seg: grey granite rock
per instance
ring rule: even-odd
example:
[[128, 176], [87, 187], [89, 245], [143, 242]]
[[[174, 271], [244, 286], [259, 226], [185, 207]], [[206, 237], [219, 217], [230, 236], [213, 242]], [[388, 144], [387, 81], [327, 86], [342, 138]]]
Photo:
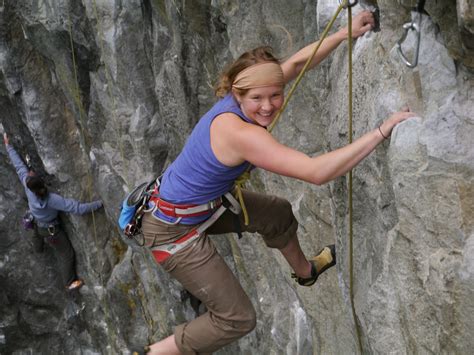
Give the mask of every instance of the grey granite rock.
[[[129, 345], [149, 343], [171, 334], [174, 326], [195, 316], [188, 302], [182, 299], [182, 287], [155, 264], [150, 253], [119, 234], [116, 222], [122, 197], [136, 184], [153, 178], [176, 157], [195, 123], [215, 100], [211, 89], [221, 69], [243, 51], [262, 44], [272, 45], [281, 59], [319, 37], [338, 4], [334, 1], [191, 1], [5, 0], [0, 8], [0, 121], [21, 155], [30, 154], [34, 168], [45, 176], [52, 190], [79, 200], [103, 199], [106, 208], [88, 216], [63, 215], [62, 219], [77, 255], [78, 272], [86, 284], [76, 296], [64, 293], [51, 249], [35, 255], [28, 232], [21, 229], [19, 221], [28, 204], [4, 149], [0, 147], [0, 353], [11, 354], [124, 354]], [[353, 11], [379, 5], [381, 32], [368, 33], [354, 43], [353, 65], [354, 85], [354, 138], [378, 126], [390, 113], [407, 105], [420, 116], [398, 126], [391, 136], [354, 170], [354, 301], [364, 353], [414, 353], [469, 354], [474, 347], [472, 332], [474, 325], [474, 228], [473, 29], [473, 3], [469, 0], [427, 2], [422, 20], [419, 65], [412, 71], [401, 62], [394, 46], [402, 34], [402, 24], [412, 20], [414, 1], [365, 1]], [[250, 188], [288, 198], [300, 223], [300, 242], [309, 257], [325, 245], [336, 242], [339, 263], [311, 288], [298, 287], [290, 277], [290, 269], [278, 252], [267, 248], [257, 235], [247, 235], [239, 241], [232, 235], [211, 237], [251, 298], [259, 316], [256, 329], [241, 340], [220, 350], [218, 354], [357, 354], [358, 342], [350, 308], [348, 259], [347, 176], [321, 187], [256, 170]], [[281, 142], [313, 156], [347, 144], [347, 44], [343, 44], [317, 69], [305, 75], [274, 133]], [[411, 32], [403, 46], [411, 56], [416, 41]], [[345, 13], [335, 22], [339, 26], [347, 22]]]

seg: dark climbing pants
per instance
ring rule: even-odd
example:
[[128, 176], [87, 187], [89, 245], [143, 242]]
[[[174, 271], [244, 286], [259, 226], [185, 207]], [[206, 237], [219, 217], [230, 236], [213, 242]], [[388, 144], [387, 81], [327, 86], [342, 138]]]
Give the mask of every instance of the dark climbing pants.
[[[208, 311], [195, 319], [176, 327], [174, 333], [176, 343], [182, 354], [209, 354], [238, 339], [253, 330], [256, 324], [256, 314], [253, 305], [237, 279], [217, 251], [213, 243], [206, 234], [167, 259], [161, 265], [191, 293], [205, 305]], [[283, 199], [247, 191], [243, 193], [250, 219], [250, 226], [244, 226], [243, 216], [239, 216], [242, 231], [257, 232], [262, 235], [264, 242], [271, 248], [283, 248], [296, 234], [298, 226], [289, 202]], [[192, 230], [196, 226], [164, 224], [147, 213], [144, 218], [142, 228], [148, 248], [176, 239]], [[235, 231], [234, 215], [227, 210], [216, 223], [207, 230], [208, 234], [221, 234]]]
[[74, 250], [66, 234], [63, 230], [60, 225], [56, 225], [54, 229], [54, 235], [51, 235], [47, 228], [36, 227], [33, 240], [35, 251], [40, 252], [42, 251], [44, 242], [50, 245], [53, 249], [57, 258], [58, 266], [64, 285], [68, 285], [73, 281], [77, 279], [77, 276], [75, 270], [75, 255]]

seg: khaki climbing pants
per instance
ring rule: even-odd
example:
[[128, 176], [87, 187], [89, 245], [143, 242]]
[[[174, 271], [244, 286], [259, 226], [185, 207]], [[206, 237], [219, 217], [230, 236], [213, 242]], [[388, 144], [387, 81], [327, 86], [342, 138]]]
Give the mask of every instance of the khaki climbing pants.
[[[207, 235], [203, 235], [195, 241], [167, 259], [160, 265], [182, 284], [185, 289], [199, 299], [207, 307], [207, 312], [194, 319], [175, 328], [175, 341], [182, 354], [209, 354], [238, 339], [253, 330], [256, 324], [256, 316], [254, 307], [237, 279], [217, 251], [213, 243]], [[268, 247], [282, 249], [291, 238], [295, 238], [298, 226], [289, 202], [280, 198], [243, 190], [244, 198], [250, 219], [250, 226], [244, 226], [243, 215], [239, 216], [242, 231], [259, 233]], [[148, 248], [179, 238], [197, 226], [165, 224], [146, 213], [143, 220], [142, 228]], [[208, 230], [206, 234], [221, 234], [235, 231], [235, 218], [231, 211], [227, 211]]]

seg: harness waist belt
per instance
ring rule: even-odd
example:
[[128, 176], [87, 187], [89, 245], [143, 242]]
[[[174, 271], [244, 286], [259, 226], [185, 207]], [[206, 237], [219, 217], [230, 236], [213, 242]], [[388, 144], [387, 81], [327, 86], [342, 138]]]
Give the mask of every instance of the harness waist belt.
[[36, 223], [38, 227], [46, 229], [50, 227], [51, 226], [55, 226], [60, 224], [59, 220], [58, 219], [54, 219], [53, 221], [48, 222], [44, 222], [36, 220]]
[[160, 210], [160, 212], [169, 217], [179, 218], [182, 217], [193, 217], [205, 215], [209, 212], [213, 210], [222, 205], [222, 196], [216, 199], [201, 205], [189, 204], [176, 204], [168, 202], [160, 198], [159, 193], [159, 187], [157, 183], [148, 203], [155, 206], [155, 208]]

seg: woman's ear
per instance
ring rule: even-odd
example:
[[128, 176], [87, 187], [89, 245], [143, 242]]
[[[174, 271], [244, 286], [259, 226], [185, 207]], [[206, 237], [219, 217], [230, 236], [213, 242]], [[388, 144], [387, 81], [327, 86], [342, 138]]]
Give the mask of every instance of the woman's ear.
[[232, 94], [238, 103], [240, 105], [241, 105], [242, 97], [236, 90], [232, 89]]

